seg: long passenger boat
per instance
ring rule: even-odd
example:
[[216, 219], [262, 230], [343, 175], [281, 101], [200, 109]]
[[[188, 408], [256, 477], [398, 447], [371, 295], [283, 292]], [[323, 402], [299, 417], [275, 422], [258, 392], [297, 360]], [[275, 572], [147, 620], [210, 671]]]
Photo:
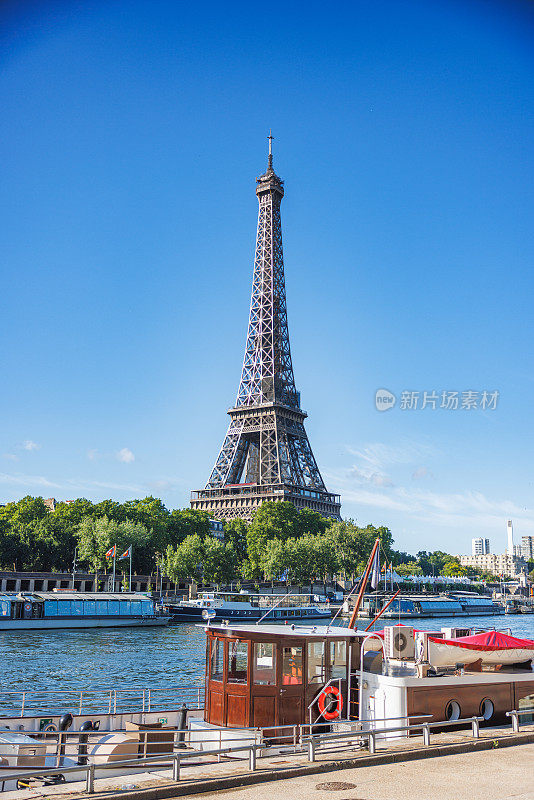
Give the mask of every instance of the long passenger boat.
[[151, 597], [142, 593], [85, 593], [63, 592], [21, 592], [17, 594], [0, 593], [0, 630], [30, 630], [72, 628], [120, 627], [166, 625], [170, 617], [160, 611]]
[[266, 622], [278, 622], [330, 618], [331, 610], [327, 599], [316, 595], [302, 594], [233, 593], [204, 591], [196, 598], [164, 606], [170, 615], [172, 623], [187, 622], [201, 622], [206, 619], [256, 622], [264, 618]]

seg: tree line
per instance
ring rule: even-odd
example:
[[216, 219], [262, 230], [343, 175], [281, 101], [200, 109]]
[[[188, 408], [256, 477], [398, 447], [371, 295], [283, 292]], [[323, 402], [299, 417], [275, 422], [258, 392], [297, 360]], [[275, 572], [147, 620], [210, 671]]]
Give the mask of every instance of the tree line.
[[114, 543], [118, 550], [133, 545], [132, 568], [138, 574], [152, 574], [168, 547], [176, 547], [190, 535], [209, 536], [209, 517], [206, 513], [188, 509], [168, 510], [160, 499], [152, 497], [121, 503], [111, 500], [95, 503], [83, 498], [67, 503], [57, 503], [54, 511], [49, 510], [42, 497], [27, 496], [16, 502], [11, 502], [0, 508], [0, 568], [4, 570], [70, 571], [76, 548], [78, 564], [92, 570], [104, 570], [109, 563], [104, 555]]
[[58, 503], [52, 512], [41, 497], [28, 496], [0, 508], [0, 570], [70, 571], [76, 549], [78, 567], [94, 571], [104, 571], [111, 565], [105, 554], [116, 544], [118, 555], [132, 545], [133, 549], [132, 567], [135, 574], [152, 574], [158, 567], [174, 581], [192, 578], [199, 582], [221, 584], [241, 579], [266, 580], [282, 580], [293, 583], [304, 583], [334, 575], [351, 579], [362, 573], [376, 538], [380, 538], [382, 563], [387, 560], [401, 576], [413, 574], [463, 576], [475, 572], [461, 566], [456, 558], [442, 551], [421, 551], [414, 555], [394, 549], [391, 531], [385, 526], [359, 526], [352, 520], [337, 521], [323, 517], [315, 511], [305, 508], [299, 511], [290, 503], [264, 503], [257, 509], [251, 523], [238, 519], [226, 522], [224, 542], [211, 537], [208, 513], [190, 509], [169, 510], [160, 499], [149, 497], [121, 503], [111, 500], [95, 503], [83, 498], [67, 503]]

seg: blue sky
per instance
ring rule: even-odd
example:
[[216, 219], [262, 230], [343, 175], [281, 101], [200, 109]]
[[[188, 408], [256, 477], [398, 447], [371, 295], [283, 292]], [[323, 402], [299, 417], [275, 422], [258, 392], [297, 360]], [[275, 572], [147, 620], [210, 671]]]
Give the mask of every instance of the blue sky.
[[[343, 514], [361, 523], [388, 524], [400, 549], [468, 552], [472, 535], [488, 535], [496, 552], [504, 548], [507, 518], [513, 518], [516, 536], [534, 533], [532, 396], [534, 392], [532, 350], [534, 10], [529, 3], [454, 0], [268, 4], [113, 0], [106, 2], [7, 2], [1, 6], [1, 280], [0, 503], [31, 493], [62, 499], [161, 496], [170, 507], [187, 506], [190, 490], [204, 486], [223, 438], [238, 384], [247, 324], [257, 210], [254, 179], [266, 168], [267, 132], [272, 126], [276, 168], [287, 188], [282, 207], [288, 309], [294, 367], [310, 440], [329, 490], [342, 492]], [[499, 391], [497, 409], [420, 409], [423, 391]], [[382, 387], [398, 396], [396, 407], [382, 414], [375, 409], [375, 392]], [[402, 391], [421, 392], [418, 409], [400, 408]]]

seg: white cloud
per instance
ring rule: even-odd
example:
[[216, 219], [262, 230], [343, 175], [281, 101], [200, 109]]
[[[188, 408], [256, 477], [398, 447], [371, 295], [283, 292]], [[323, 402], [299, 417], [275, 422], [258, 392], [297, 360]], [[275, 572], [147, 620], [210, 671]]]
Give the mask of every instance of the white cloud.
[[94, 448], [87, 451], [87, 458], [92, 461], [98, 459], [99, 455], [99, 451], [95, 448]]
[[19, 459], [17, 455], [10, 453], [4, 453], [3, 456], [3, 458], [14, 461], [18, 461]]
[[125, 447], [120, 450], [116, 453], [116, 457], [120, 462], [127, 463], [132, 463], [135, 459], [133, 452], [129, 448]]
[[165, 491], [170, 492], [170, 491], [174, 492], [189, 486], [189, 482], [185, 481], [181, 478], [177, 478], [165, 478], [152, 480], [147, 482], [147, 486], [150, 490], [161, 492]]
[[61, 488], [68, 490], [78, 492], [91, 491], [95, 489], [102, 489], [129, 492], [137, 494], [145, 490], [146, 486], [134, 484], [122, 484], [113, 482], [84, 480], [83, 478], [73, 479], [64, 479]]
[[42, 476], [32, 476], [20, 474], [14, 474], [0, 473], [0, 483], [2, 484], [15, 485], [27, 487], [36, 486], [40, 486], [52, 488], [61, 488], [60, 485], [49, 480]]
[[354, 479], [358, 483], [365, 484], [369, 484], [379, 487], [393, 486], [393, 483], [389, 477], [385, 474], [366, 467], [361, 467], [353, 466], [349, 472], [350, 477]]
[[[397, 528], [403, 518], [409, 526], [410, 521], [422, 523], [424, 528], [430, 530], [439, 529], [449, 531], [452, 537], [463, 537], [471, 531], [503, 531], [506, 519], [516, 519], [522, 535], [532, 534], [534, 530], [534, 508], [523, 507], [505, 498], [487, 497], [483, 493], [467, 489], [457, 492], [426, 491], [421, 484], [426, 479], [434, 479], [433, 472], [423, 463], [440, 454], [432, 446], [407, 440], [395, 446], [372, 442], [360, 448], [346, 448], [355, 459], [351, 467], [325, 473], [329, 486], [340, 492], [343, 502], [351, 505], [356, 511], [358, 517], [383, 517]], [[391, 468], [395, 478], [395, 484], [388, 473]]]
[[33, 451], [39, 449], [40, 449], [41, 445], [31, 440], [25, 440], [22, 446], [25, 450], [29, 451]]
[[347, 446], [347, 450], [351, 455], [355, 456], [366, 464], [374, 466], [376, 468], [381, 468], [397, 464], [408, 464], [420, 462], [426, 457], [435, 453], [435, 449], [431, 446], [424, 443], [405, 440], [396, 446], [388, 445], [380, 442], [370, 443], [359, 449]]
[[432, 472], [425, 466], [421, 466], [415, 470], [412, 474], [412, 480], [418, 480], [427, 477], [433, 478], [434, 476]]
[[512, 501], [504, 499], [490, 499], [480, 492], [470, 491], [454, 493], [444, 493], [425, 491], [419, 488], [393, 487], [387, 491], [351, 485], [350, 481], [338, 475], [335, 483], [336, 490], [341, 489], [342, 501], [371, 509], [400, 512], [414, 519], [436, 526], [448, 528], [452, 531], [474, 529], [475, 526], [489, 530], [503, 528], [506, 519], [513, 519], [518, 521], [525, 535], [534, 531], [534, 508], [521, 507]]

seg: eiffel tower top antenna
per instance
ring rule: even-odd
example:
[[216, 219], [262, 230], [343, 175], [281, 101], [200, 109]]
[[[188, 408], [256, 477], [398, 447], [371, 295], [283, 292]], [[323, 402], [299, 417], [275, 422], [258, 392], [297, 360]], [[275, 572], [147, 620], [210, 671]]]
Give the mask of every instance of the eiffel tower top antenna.
[[273, 170], [273, 164], [272, 145], [272, 141], [274, 138], [272, 135], [272, 128], [268, 137], [269, 143], [268, 167], [269, 170]]

